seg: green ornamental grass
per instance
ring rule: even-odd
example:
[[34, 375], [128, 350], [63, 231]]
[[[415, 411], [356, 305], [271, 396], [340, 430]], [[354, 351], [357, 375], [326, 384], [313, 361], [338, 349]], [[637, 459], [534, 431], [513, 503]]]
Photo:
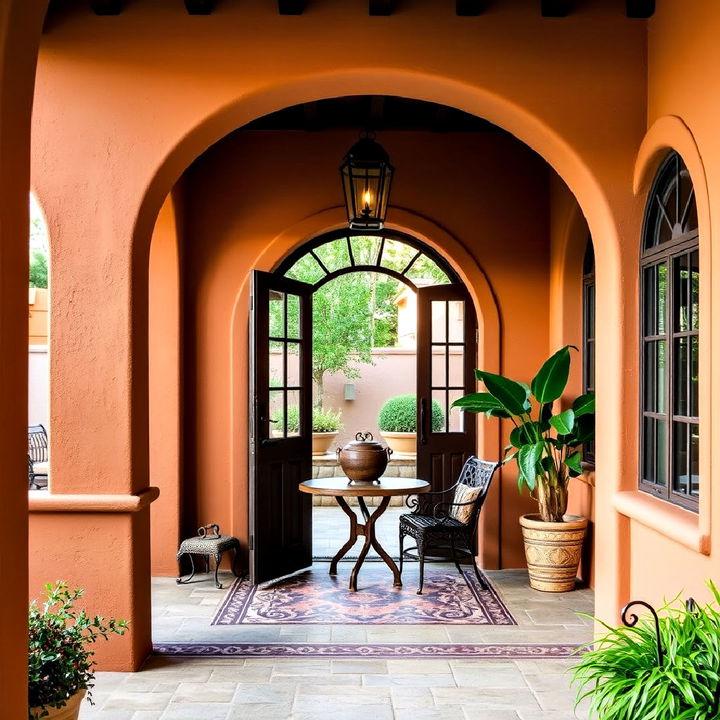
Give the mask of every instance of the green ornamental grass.
[[677, 598], [663, 606], [658, 612], [661, 643], [664, 654], [662, 665], [658, 667], [657, 646], [654, 621], [648, 614], [633, 627], [612, 628], [603, 623], [609, 632], [584, 653], [580, 662], [573, 670], [573, 682], [579, 685], [577, 702], [590, 698], [590, 717], [599, 720], [719, 720], [720, 716], [718, 705], [720, 689], [720, 594], [712, 582], [707, 582], [716, 600], [706, 605], [688, 607]]

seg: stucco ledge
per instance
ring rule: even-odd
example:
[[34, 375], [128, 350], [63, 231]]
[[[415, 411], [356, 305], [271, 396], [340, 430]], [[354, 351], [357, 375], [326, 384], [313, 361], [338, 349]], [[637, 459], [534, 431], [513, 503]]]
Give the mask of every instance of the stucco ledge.
[[639, 491], [625, 491], [614, 494], [613, 499], [613, 506], [619, 513], [641, 524], [698, 553], [710, 556], [710, 536], [702, 532], [698, 515], [689, 511], [658, 499]]
[[159, 495], [159, 489], [155, 487], [149, 487], [136, 494], [55, 494], [38, 491], [32, 491], [28, 493], [29, 513], [131, 513], [138, 512], [149, 506]]

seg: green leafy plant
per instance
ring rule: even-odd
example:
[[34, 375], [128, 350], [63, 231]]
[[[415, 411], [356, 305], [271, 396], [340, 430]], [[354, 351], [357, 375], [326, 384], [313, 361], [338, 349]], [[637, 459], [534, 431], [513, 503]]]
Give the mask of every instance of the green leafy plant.
[[[412, 394], [393, 396], [385, 402], [381, 408], [378, 417], [378, 426], [381, 431], [392, 432], [417, 432], [417, 404], [416, 395]], [[431, 425], [434, 432], [442, 431], [444, 425], [444, 415], [441, 407], [437, 400], [432, 400]]]
[[564, 346], [544, 363], [532, 381], [530, 386], [490, 372], [475, 370], [476, 377], [484, 383], [487, 392], [473, 393], [456, 400], [452, 405], [468, 412], [484, 413], [489, 417], [497, 417], [511, 420], [514, 425], [503, 463], [515, 459], [519, 468], [518, 489], [526, 487], [539, 504], [540, 515], [543, 521], [562, 522], [567, 509], [569, 477], [581, 476], [582, 446], [594, 439], [595, 419], [595, 399], [592, 393], [579, 396], [568, 409], [553, 415], [553, 404], [563, 396], [569, 377], [570, 349], [574, 346]]
[[[343, 426], [340, 412], [329, 409], [314, 407], [312, 413], [312, 432], [320, 433], [325, 432], [338, 432]], [[287, 429], [288, 433], [295, 433], [299, 432], [300, 422], [298, 406], [292, 406], [288, 408], [287, 417]], [[282, 429], [282, 418], [280, 418], [276, 426], [278, 429]]]
[[694, 605], [688, 607], [677, 598], [664, 606], [658, 613], [661, 645], [664, 651], [662, 664], [658, 665], [655, 625], [649, 618], [643, 618], [633, 627], [612, 628], [603, 624], [609, 632], [584, 653], [579, 663], [573, 670], [573, 682], [579, 685], [577, 702], [590, 698], [590, 716], [605, 720], [717, 720], [720, 716], [718, 701], [720, 697], [720, 594], [713, 583], [709, 582], [715, 601], [701, 607]]
[[45, 254], [39, 251], [33, 251], [29, 267], [29, 286], [32, 287], [48, 289], [48, 267], [47, 258]]
[[78, 690], [88, 689], [87, 699], [92, 703], [91, 694], [94, 662], [92, 658], [94, 652], [86, 647], [101, 638], [107, 639], [110, 634], [123, 634], [128, 625], [127, 621], [88, 615], [85, 610], [75, 610], [74, 603], [84, 594], [82, 589], [70, 590], [65, 582], [59, 581], [54, 585], [46, 584], [46, 600], [40, 608], [34, 600], [29, 607], [29, 630], [28, 693], [29, 707], [35, 710], [29, 713], [30, 720], [46, 717], [49, 713], [47, 708], [62, 708]]

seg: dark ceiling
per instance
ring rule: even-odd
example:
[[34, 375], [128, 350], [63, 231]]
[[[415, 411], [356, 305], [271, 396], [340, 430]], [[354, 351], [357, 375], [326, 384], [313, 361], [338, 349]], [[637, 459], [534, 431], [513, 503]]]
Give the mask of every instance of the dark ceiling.
[[[459, 16], [480, 16], [488, 9], [501, 4], [504, 0], [436, 0], [446, 2], [449, 11]], [[538, 13], [545, 17], [563, 17], [573, 14], [577, 6], [581, 4], [581, 0], [536, 0]], [[83, 0], [88, 11], [100, 15], [117, 15], [123, 12], [127, 5], [132, 5], [135, 0]], [[211, 15], [218, 3], [239, 2], [241, 0], [176, 0], [178, 8], [192, 15]], [[624, 0], [625, 12], [628, 18], [647, 18], [653, 15], [655, 8], [655, 0]], [[268, 4], [272, 4], [277, 7], [277, 12], [282, 15], [302, 15], [306, 8], [312, 6], [313, 0], [267, 0]], [[403, 0], [367, 0], [368, 15], [385, 16], [392, 15], [397, 6], [402, 5]], [[77, 5], [73, 0], [50, 0], [49, 12], [59, 11], [67, 4]]]

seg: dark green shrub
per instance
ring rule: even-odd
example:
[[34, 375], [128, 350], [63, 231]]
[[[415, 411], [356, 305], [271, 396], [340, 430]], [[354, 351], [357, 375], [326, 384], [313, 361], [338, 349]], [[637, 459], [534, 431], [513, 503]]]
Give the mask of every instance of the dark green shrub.
[[[416, 396], [411, 394], [392, 397], [385, 402], [378, 415], [378, 426], [381, 431], [396, 432], [417, 432], [417, 423]], [[431, 425], [434, 432], [438, 432], [444, 429], [444, 415], [441, 407], [437, 400], [432, 400], [432, 409]]]
[[[329, 409], [321, 408], [313, 408], [312, 415], [312, 432], [338, 432], [343, 426], [340, 412]], [[287, 419], [287, 429], [288, 433], [297, 433], [299, 430], [299, 410], [298, 406], [292, 406], [288, 408]], [[275, 426], [278, 430], [282, 430], [282, 419], [281, 417]]]

